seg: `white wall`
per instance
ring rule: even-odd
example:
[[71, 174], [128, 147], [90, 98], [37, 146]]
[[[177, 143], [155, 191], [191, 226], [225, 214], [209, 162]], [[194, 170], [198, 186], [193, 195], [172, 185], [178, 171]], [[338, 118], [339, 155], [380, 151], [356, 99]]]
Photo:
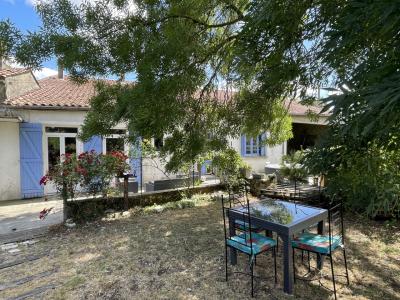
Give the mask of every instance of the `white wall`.
[[0, 121], [0, 201], [2, 200], [19, 199], [21, 195], [20, 190], [20, 166], [19, 162], [20, 160], [19, 143], [19, 123], [15, 122], [6, 122]]
[[[266, 146], [266, 156], [244, 157], [243, 156], [243, 160], [250, 165], [253, 173], [264, 173], [266, 169], [264, 169], [266, 162], [273, 164], [280, 164], [282, 156], [287, 153], [287, 143], [285, 142], [275, 146]], [[315, 124], [325, 125], [327, 121], [327, 117], [323, 116], [319, 117], [317, 121], [311, 121], [307, 116], [299, 115], [292, 115], [292, 123]], [[241, 153], [241, 142], [240, 138], [238, 139], [231, 139], [230, 142], [232, 147], [238, 151], [238, 153]]]
[[[258, 156], [250, 157], [252, 156], [246, 157], [247, 156], [242, 157], [245, 162], [250, 165], [252, 173], [264, 173], [265, 171], [264, 167], [267, 162], [275, 164], [279, 164], [282, 156], [286, 153], [286, 142], [272, 147], [270, 146], [266, 146], [266, 156]], [[241, 152], [241, 142], [240, 138], [238, 139], [231, 139], [230, 142], [232, 147], [240, 154]]]

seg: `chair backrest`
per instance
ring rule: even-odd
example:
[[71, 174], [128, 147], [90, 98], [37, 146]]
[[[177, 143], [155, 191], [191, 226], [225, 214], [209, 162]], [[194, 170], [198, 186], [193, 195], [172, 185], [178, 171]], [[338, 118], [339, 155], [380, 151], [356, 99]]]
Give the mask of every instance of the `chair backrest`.
[[248, 181], [244, 178], [240, 178], [239, 184], [234, 187], [230, 187], [228, 190], [228, 195], [229, 203], [230, 207], [234, 207], [238, 204], [242, 205], [243, 207], [247, 204], [248, 198], [248, 194], [250, 191], [250, 185]]
[[334, 199], [330, 202], [330, 206], [328, 210], [328, 218], [329, 242], [330, 250], [332, 250], [332, 245], [334, 241], [334, 238], [339, 238], [341, 239], [341, 243], [344, 244], [344, 234], [343, 211], [343, 204], [341, 199], [335, 201]]
[[[243, 246], [250, 247], [251, 251], [250, 255], [254, 254], [253, 253], [252, 244], [252, 228], [250, 210], [249, 202], [246, 191], [244, 192], [246, 193], [244, 203], [241, 200], [238, 204], [229, 197], [224, 197], [224, 195], [221, 195], [222, 212], [223, 215], [224, 229], [225, 244], [228, 240], [232, 240], [236, 243], [242, 244]], [[242, 229], [240, 230], [245, 236], [244, 242], [242, 242], [237, 239], [232, 239], [236, 234], [236, 230], [232, 235], [229, 229], [229, 225], [236, 229], [235, 224], [229, 224], [230, 221], [235, 222], [237, 219], [242, 225]], [[230, 213], [235, 213], [235, 220], [229, 220]]]

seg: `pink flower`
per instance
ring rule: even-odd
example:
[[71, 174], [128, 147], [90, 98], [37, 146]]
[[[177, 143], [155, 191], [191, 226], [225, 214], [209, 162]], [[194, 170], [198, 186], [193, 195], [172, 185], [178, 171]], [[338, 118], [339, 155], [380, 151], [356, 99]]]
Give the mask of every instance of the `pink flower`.
[[39, 215], [39, 219], [41, 219], [41, 220], [45, 218], [51, 211], [54, 208], [52, 207], [48, 209], [46, 208], [45, 208], [41, 211], [40, 211]]
[[45, 175], [40, 179], [40, 185], [46, 185], [46, 184], [49, 180], [50, 179], [49, 176]]

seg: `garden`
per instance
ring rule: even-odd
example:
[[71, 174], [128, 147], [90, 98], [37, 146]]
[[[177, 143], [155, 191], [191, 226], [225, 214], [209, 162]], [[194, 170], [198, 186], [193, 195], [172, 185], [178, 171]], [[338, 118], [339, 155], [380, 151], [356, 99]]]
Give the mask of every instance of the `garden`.
[[[39, 259], [0, 270], [0, 293], [6, 300], [44, 286], [49, 287], [40, 294], [41, 299], [229, 299], [249, 299], [249, 277], [241, 275], [230, 275], [229, 282], [225, 282], [223, 244], [223, 231], [220, 201], [213, 198], [213, 194], [192, 196], [179, 204], [130, 209], [130, 216], [112, 213], [100, 220], [71, 229], [61, 226], [54, 227], [49, 234], [33, 244], [18, 246], [22, 250], [18, 257], [10, 254], [2, 255], [2, 260], [13, 261], [30, 256], [41, 255]], [[338, 279], [338, 297], [344, 299], [398, 299], [400, 284], [400, 229], [397, 223], [369, 221], [361, 216], [347, 214], [345, 218], [350, 278], [351, 285], [346, 287], [344, 279]], [[293, 299], [282, 291], [282, 253], [278, 252], [278, 284], [274, 285], [273, 279], [256, 281], [256, 298], [261, 299]], [[324, 289], [316, 281], [296, 283], [294, 293], [296, 299], [329, 299], [333, 295]], [[258, 258], [256, 273], [266, 277], [273, 257], [269, 254]], [[231, 267], [230, 271], [247, 269], [245, 257], [239, 257], [237, 266]], [[28, 278], [27, 283], [11, 285], [19, 279]], [[345, 272], [339, 260], [337, 274]], [[329, 275], [329, 265], [325, 264], [323, 272]], [[327, 278], [322, 282], [329, 286], [330, 282]], [[299, 267], [299, 272], [305, 271], [306, 267]], [[46, 273], [40, 278], [34, 277]]]
[[[105, 154], [93, 152], [61, 155], [57, 164], [40, 181], [41, 185], [53, 184], [63, 201], [65, 225], [55, 226], [43, 238], [15, 246], [21, 250], [16, 256], [6, 250], [0, 260], [0, 291], [5, 298], [20, 299], [36, 296], [51, 299], [237, 299], [250, 297], [249, 288], [260, 299], [297, 299], [400, 299], [400, 100], [400, 88], [400, 7], [396, 1], [324, 0], [317, 1], [261, 0], [171, 1], [135, 1], [121, 0], [77, 1], [55, 0], [38, 2], [35, 8], [42, 22], [36, 31], [23, 32], [9, 20], [0, 20], [0, 55], [32, 69], [39, 69], [50, 59], [68, 72], [68, 80], [77, 84], [91, 82], [95, 91], [76, 137], [85, 143], [95, 136], [110, 137], [117, 126], [123, 123], [128, 134], [122, 142], [135, 146], [143, 156], [145, 143], [159, 140], [151, 155], [163, 162], [162, 173], [192, 172], [193, 185], [168, 192], [118, 196], [111, 186], [115, 177], [127, 177], [131, 171], [124, 153], [117, 151]], [[287, 141], [293, 137], [294, 118], [300, 123], [316, 124], [326, 127], [323, 134], [310, 145], [307, 134], [300, 133], [300, 151], [287, 153]], [[221, 183], [208, 190], [195, 187], [194, 167], [208, 162]], [[279, 164], [276, 153], [283, 161], [274, 175], [250, 171], [249, 163], [261, 170], [269, 163]], [[298, 192], [312, 176], [319, 197], [309, 198]], [[276, 284], [271, 276], [275, 257], [278, 262]], [[38, 216], [45, 219], [52, 209], [47, 206]], [[297, 105], [307, 108], [305, 113], [290, 110]], [[296, 280], [295, 273], [306, 276], [306, 281]], [[307, 266], [309, 253], [313, 268]], [[83, 191], [85, 199], [76, 199]], [[341, 227], [334, 235], [332, 227]]]

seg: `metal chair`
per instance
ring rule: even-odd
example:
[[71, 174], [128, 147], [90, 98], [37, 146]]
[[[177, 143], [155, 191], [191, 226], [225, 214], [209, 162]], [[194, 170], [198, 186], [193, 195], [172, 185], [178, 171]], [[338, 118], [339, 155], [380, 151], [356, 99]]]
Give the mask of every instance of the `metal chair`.
[[[245, 207], [248, 200], [248, 194], [250, 190], [250, 187], [248, 182], [246, 179], [242, 179], [242, 181], [234, 190], [231, 186], [228, 191], [229, 208], [235, 207], [235, 206], [239, 205], [243, 207]], [[241, 220], [236, 219], [238, 220], [235, 220], [235, 228], [239, 231], [244, 231], [249, 228], [249, 224]], [[265, 230], [256, 226], [252, 226], [251, 230], [254, 232], [259, 233], [264, 231]]]
[[[224, 226], [225, 261], [226, 282], [228, 279], [228, 248], [232, 248], [249, 256], [249, 260], [250, 274], [241, 272], [236, 272], [238, 273], [252, 276], [251, 277], [251, 296], [254, 297], [254, 266], [256, 262], [256, 257], [261, 254], [271, 250], [274, 258], [275, 283], [277, 282], [276, 271], [276, 242], [273, 238], [266, 237], [253, 231], [252, 228], [250, 212], [249, 201], [247, 197], [245, 206], [240, 205], [237, 207], [231, 205], [231, 200], [223, 197], [223, 194], [221, 198]], [[238, 219], [243, 225], [243, 229], [240, 234], [235, 233], [231, 235], [230, 231], [227, 227], [229, 222], [227, 220], [229, 217], [229, 212], [236, 211], [240, 217]], [[230, 204], [227, 206], [227, 201]]]
[[[333, 261], [333, 254], [337, 252], [336, 250], [342, 249], [345, 267], [345, 275], [335, 275], [338, 276], [346, 276], [348, 286], [350, 284], [349, 280], [347, 262], [345, 247], [345, 240], [343, 218], [343, 205], [341, 201], [337, 204], [332, 203], [328, 211], [328, 235], [320, 235], [306, 231], [302, 233], [292, 241], [293, 253], [293, 266], [294, 278], [296, 281], [295, 256], [295, 249], [299, 249], [308, 252], [309, 266], [310, 271], [310, 262], [309, 253], [314, 253], [323, 257], [327, 256], [330, 260], [332, 280], [333, 284], [333, 291], [336, 299], [337, 299], [336, 288], [336, 284]], [[322, 285], [320, 281], [320, 285]]]

